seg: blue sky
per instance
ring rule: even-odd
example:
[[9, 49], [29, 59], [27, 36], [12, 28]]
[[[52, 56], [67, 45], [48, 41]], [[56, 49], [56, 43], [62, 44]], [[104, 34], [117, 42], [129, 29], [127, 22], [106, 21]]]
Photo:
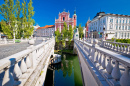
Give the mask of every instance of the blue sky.
[[[82, 24], [80, 25], [85, 26], [86, 21], [87, 22], [89, 16], [91, 20], [96, 14], [96, 13], [100, 11], [100, 8], [102, 12], [103, 11], [107, 13], [112, 13], [119, 14], [130, 15], [130, 0], [32, 0], [33, 2], [33, 3], [35, 14], [33, 18], [34, 18], [36, 23], [37, 23], [41, 26], [50, 25], [54, 25], [55, 21], [55, 17], [58, 18], [59, 11], [60, 12], [62, 12], [64, 8], [68, 12], [69, 9], [70, 15], [71, 18], [73, 14], [76, 7], [77, 21], [77, 25]], [[0, 0], [0, 5], [4, 3], [4, 0]], [[0, 20], [1, 22], [1, 18], [2, 20], [3, 18], [0, 14]], [[24, 0], [20, 0], [21, 2]], [[30, 0], [26, 0], [28, 1]]]

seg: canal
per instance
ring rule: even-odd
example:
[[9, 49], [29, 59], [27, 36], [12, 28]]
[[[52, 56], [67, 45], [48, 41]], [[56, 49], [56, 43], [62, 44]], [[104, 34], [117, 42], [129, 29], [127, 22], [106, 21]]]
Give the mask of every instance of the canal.
[[77, 55], [65, 54], [62, 53], [62, 59], [61, 63], [60, 63], [53, 65], [49, 65], [48, 68], [46, 77], [45, 81], [44, 86], [83, 86], [81, 72], [79, 62], [78, 57]]

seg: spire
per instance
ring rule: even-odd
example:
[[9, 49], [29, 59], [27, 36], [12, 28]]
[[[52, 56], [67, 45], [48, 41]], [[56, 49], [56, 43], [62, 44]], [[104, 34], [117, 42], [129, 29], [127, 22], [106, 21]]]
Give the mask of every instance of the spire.
[[56, 22], [56, 18], [55, 16], [55, 20]]
[[76, 14], [76, 8], [75, 6], [74, 14]]
[[63, 12], [65, 12], [65, 9], [63, 9]]
[[60, 12], [59, 13], [60, 15]]
[[69, 9], [68, 12], [69, 14]]
[[89, 16], [88, 21], [90, 21], [90, 17]]

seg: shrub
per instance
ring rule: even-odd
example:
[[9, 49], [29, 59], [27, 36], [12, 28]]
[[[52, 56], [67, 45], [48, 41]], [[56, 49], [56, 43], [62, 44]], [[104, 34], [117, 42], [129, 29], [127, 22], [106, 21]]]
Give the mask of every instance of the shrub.
[[19, 40], [15, 40], [15, 43], [20, 43], [22, 41]]

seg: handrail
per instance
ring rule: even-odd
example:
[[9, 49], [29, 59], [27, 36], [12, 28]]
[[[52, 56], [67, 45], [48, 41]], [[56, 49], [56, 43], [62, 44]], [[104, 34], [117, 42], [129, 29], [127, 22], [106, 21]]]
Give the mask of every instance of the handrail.
[[[91, 61], [99, 71], [109, 84], [114, 86], [117, 85], [126, 86], [130, 86], [130, 72], [129, 74], [130, 66], [130, 58], [127, 57], [116, 53], [104, 48], [98, 46], [100, 45], [97, 45], [97, 40], [95, 40], [94, 39], [93, 44], [87, 43], [85, 41], [79, 40], [75, 40], [75, 41], [78, 45]], [[121, 76], [121, 72], [123, 72], [122, 74]]]
[[[49, 57], [44, 57], [42, 56], [44, 55], [49, 51], [51, 55], [50, 49], [52, 49], [53, 48], [55, 43], [55, 39], [53, 38], [50, 39], [45, 42], [42, 42], [42, 43], [36, 46], [33, 46], [34, 42], [35, 41], [31, 40], [29, 42], [31, 46], [27, 48], [27, 49], [12, 55], [0, 60], [0, 73], [1, 75], [4, 71], [5, 72], [2, 83], [2, 85], [11, 85], [9, 86], [18, 85], [23, 86], [29, 77], [33, 72], [35, 69], [37, 65], [40, 61], [43, 58], [47, 58]], [[13, 66], [15, 67], [11, 70], [13, 70], [13, 74], [10, 74], [10, 73], [9, 69]], [[24, 75], [27, 73], [27, 74], [25, 77]], [[15, 79], [15, 83], [14, 81]]]

